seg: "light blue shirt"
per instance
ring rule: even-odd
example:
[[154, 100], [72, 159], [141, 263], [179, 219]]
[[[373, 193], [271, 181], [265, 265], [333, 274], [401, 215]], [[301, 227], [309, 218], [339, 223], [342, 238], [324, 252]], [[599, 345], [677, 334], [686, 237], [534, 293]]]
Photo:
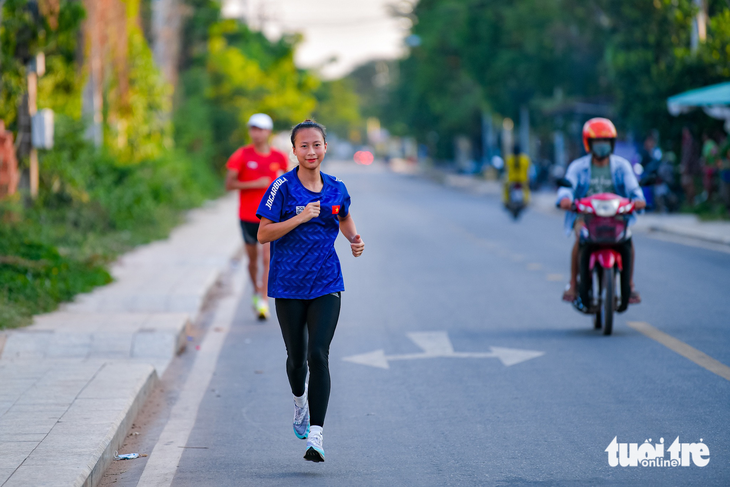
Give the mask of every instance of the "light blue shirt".
[[[557, 195], [557, 206], [563, 198], [568, 198], [572, 201], [585, 197], [589, 190], [591, 175], [591, 155], [589, 154], [570, 163], [566, 172], [565, 178], [572, 184], [572, 188], [559, 187]], [[611, 154], [609, 164], [616, 193], [620, 196], [634, 200], [644, 201], [643, 193], [630, 163], [625, 158]], [[576, 213], [568, 211], [565, 218], [565, 226], [566, 234], [571, 235], [576, 217]], [[632, 214], [629, 220], [629, 225], [633, 224], [637, 218]]]

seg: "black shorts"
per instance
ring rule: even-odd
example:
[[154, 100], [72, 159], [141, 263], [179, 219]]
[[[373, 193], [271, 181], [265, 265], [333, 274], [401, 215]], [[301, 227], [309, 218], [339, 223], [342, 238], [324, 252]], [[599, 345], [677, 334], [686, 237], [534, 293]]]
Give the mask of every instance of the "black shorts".
[[258, 244], [257, 235], [259, 227], [259, 222], [249, 222], [240, 220], [240, 226], [242, 231], [243, 237], [245, 244], [250, 245], [254, 245]]

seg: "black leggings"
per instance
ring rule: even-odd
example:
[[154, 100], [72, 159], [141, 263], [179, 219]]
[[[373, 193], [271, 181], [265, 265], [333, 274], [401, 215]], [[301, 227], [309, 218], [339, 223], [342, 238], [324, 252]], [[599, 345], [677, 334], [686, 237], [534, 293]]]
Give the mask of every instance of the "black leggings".
[[286, 369], [292, 393], [298, 397], [304, 394], [307, 369], [308, 363], [310, 373], [308, 399], [309, 403], [311, 425], [323, 426], [330, 393], [330, 377], [328, 363], [329, 347], [334, 335], [340, 311], [340, 293], [334, 293], [309, 300], [295, 299], [275, 299], [276, 312], [287, 351]]

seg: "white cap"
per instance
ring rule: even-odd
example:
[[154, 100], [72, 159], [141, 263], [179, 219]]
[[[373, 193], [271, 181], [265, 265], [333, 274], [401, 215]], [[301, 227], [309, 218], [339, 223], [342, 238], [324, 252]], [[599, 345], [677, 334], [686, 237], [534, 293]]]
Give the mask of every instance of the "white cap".
[[271, 118], [267, 114], [261, 113], [256, 113], [251, 116], [247, 124], [249, 127], [253, 126], [261, 129], [272, 130], [273, 128], [273, 122]]

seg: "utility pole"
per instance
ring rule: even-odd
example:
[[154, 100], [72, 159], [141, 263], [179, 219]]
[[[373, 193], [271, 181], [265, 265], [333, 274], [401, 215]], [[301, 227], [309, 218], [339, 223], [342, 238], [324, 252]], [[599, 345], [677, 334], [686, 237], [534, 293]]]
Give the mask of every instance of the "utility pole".
[[491, 163], [491, 159], [494, 154], [495, 138], [492, 116], [491, 112], [486, 109], [482, 111], [482, 129], [481, 133], [483, 153], [482, 156], [482, 168], [486, 167]]
[[[31, 121], [36, 116], [37, 110], [37, 87], [38, 77], [43, 76], [45, 69], [45, 57], [42, 52], [33, 57], [27, 67], [28, 105], [28, 113]], [[38, 196], [39, 180], [39, 165], [36, 144], [31, 143], [29, 158], [30, 165], [29, 170], [29, 176], [30, 196], [34, 199]], [[31, 135], [33, 128], [33, 123], [31, 122]]]
[[520, 118], [519, 139], [519, 143], [521, 152], [529, 156], [530, 156], [530, 131], [529, 110], [526, 105], [522, 105], [520, 109]]
[[[38, 76], [35, 70], [29, 69], [27, 75], [28, 97], [28, 112], [31, 119], [37, 113], [37, 78]], [[37, 149], [31, 144], [30, 155], [30, 166], [29, 170], [30, 188], [30, 195], [34, 200], [38, 195], [39, 173]]]
[[85, 136], [86, 139], [92, 141], [95, 147], [100, 148], [103, 142], [103, 94], [102, 90], [104, 37], [103, 32], [103, 20], [100, 2], [91, 0], [83, 3], [86, 9], [87, 17], [85, 24], [85, 43], [89, 46], [88, 59], [89, 70], [87, 80], [82, 91], [82, 115], [87, 120], [88, 126]]
[[159, 68], [165, 80], [174, 86], [177, 81], [177, 71], [180, 52], [180, 39], [182, 23], [181, 4], [180, 0], [153, 0], [152, 5], [153, 10], [152, 14], [153, 46], [153, 53], [156, 64]]
[[704, 43], [706, 40], [707, 8], [706, 0], [693, 0], [693, 4], [698, 10], [693, 21], [691, 37], [691, 49], [692, 53], [696, 53], [698, 51], [700, 44]]
[[[2, 22], [2, 16], [3, 18], [2, 12], [3, 12], [2, 10], [5, 0], [0, 0], [0, 25]], [[2, 72], [2, 63], [0, 59], [0, 72]], [[0, 50], [2, 46], [2, 45], [0, 42]]]

